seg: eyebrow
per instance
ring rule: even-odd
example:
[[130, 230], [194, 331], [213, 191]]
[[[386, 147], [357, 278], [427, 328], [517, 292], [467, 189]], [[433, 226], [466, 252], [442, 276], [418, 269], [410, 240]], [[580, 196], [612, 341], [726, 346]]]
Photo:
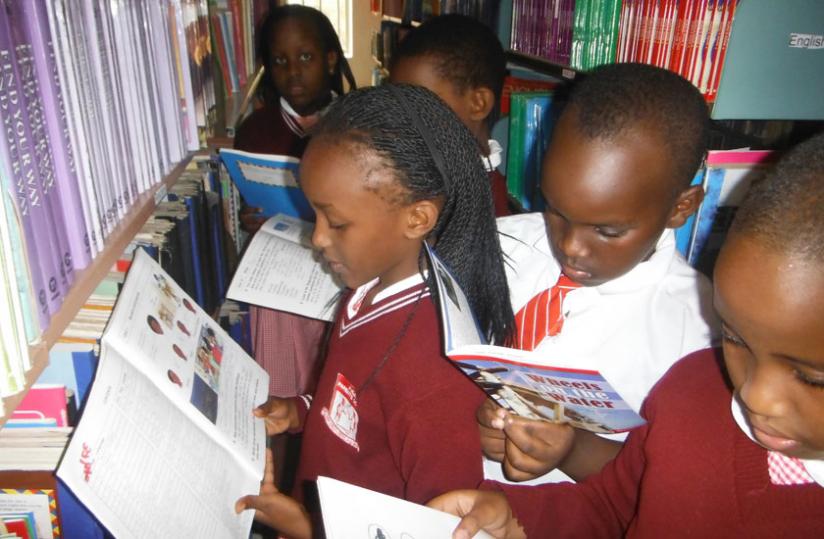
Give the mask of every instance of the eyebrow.
[[802, 358], [793, 357], [782, 354], [779, 354], [779, 358], [780, 357], [791, 363], [804, 366], [815, 370], [824, 371], [824, 361], [820, 360], [818, 361]]

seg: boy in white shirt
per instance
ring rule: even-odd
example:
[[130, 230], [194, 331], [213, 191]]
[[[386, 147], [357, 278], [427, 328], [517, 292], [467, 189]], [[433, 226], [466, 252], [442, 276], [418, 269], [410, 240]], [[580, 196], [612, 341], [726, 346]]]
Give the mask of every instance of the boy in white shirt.
[[[636, 412], [650, 389], [678, 358], [710, 345], [716, 332], [709, 281], [686, 264], [675, 248], [674, 233], [698, 207], [704, 194], [700, 186], [689, 185], [705, 154], [708, 117], [702, 96], [688, 81], [666, 70], [639, 64], [614, 64], [595, 69], [571, 91], [570, 99], [557, 124], [543, 164], [541, 189], [547, 208], [544, 212], [499, 218], [502, 248], [508, 259], [507, 276], [518, 332], [517, 347], [534, 351], [550, 365], [598, 369]], [[616, 455], [625, 435], [604, 437], [563, 425], [511, 416], [488, 400], [478, 411], [487, 478], [540, 482], [581, 479], [598, 470]]]

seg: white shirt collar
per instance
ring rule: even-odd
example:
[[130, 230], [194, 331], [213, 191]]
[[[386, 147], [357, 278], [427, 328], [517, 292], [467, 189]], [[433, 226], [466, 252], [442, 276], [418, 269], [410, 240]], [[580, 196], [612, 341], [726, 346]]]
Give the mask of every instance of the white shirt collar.
[[482, 156], [484, 166], [487, 172], [491, 172], [497, 168], [502, 162], [502, 154], [503, 150], [501, 145], [495, 139], [491, 139], [488, 141], [489, 155], [485, 156]]
[[[422, 283], [427, 274], [425, 270], [423, 275], [416, 273], [389, 286], [377, 293], [371, 302], [374, 304], [386, 298], [405, 290], [409, 289]], [[347, 305], [347, 314], [349, 318], [353, 318], [360, 309], [363, 300], [370, 290], [379, 283], [379, 278], [377, 278], [357, 288]]]
[[[752, 434], [751, 429], [746, 420], [744, 413], [738, 401], [734, 395], [731, 401], [731, 409], [733, 417], [737, 425], [744, 434], [750, 439], [757, 444], [759, 444]], [[824, 460], [810, 459], [799, 459], [802, 464], [805, 468], [807, 472], [818, 485], [824, 487]]]

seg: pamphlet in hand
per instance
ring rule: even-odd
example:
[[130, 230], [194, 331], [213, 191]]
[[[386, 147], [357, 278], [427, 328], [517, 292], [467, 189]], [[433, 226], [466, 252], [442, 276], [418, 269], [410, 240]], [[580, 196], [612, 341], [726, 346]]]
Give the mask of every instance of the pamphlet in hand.
[[[434, 537], [450, 537], [460, 520], [457, 516], [323, 476], [319, 476], [317, 482], [326, 539], [349, 539], [353, 538], [376, 539], [384, 538], [423, 539]], [[482, 530], [473, 537], [480, 539], [487, 539], [492, 537]]]
[[248, 537], [254, 512], [234, 513], [234, 503], [243, 495], [258, 493], [265, 463], [265, 427], [262, 419], [253, 417], [252, 409], [266, 401], [269, 383], [267, 373], [141, 249], [137, 251], [103, 337], [99, 365], [82, 416], [56, 473], [106, 528], [117, 538], [142, 537]]
[[285, 311], [316, 319], [331, 321], [335, 313], [336, 300], [342, 288], [331, 271], [311, 245], [312, 224], [293, 217], [280, 214], [268, 219], [253, 237], [242, 258], [227, 292], [227, 298], [273, 309]]
[[247, 205], [260, 207], [264, 216], [268, 217], [281, 213], [308, 220], [314, 220], [314, 213], [298, 184], [299, 159], [290, 156], [271, 154], [260, 154], [231, 149], [220, 149], [219, 155], [233, 181]]
[[603, 376], [596, 371], [546, 366], [549, 360], [538, 356], [539, 352], [528, 351], [487, 344], [465, 295], [443, 262], [426, 246], [437, 284], [440, 300], [440, 311], [445, 337], [445, 353], [455, 364], [501, 406], [514, 414], [529, 418], [569, 424], [574, 427], [598, 433], [613, 433], [626, 431], [641, 425], [645, 422], [617, 393]]

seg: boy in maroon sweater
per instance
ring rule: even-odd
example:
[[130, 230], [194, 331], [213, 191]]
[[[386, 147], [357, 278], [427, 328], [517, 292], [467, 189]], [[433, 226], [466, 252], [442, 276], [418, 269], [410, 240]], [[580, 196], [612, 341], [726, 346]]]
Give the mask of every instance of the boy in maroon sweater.
[[714, 305], [722, 321], [723, 349], [698, 351], [675, 364], [649, 395], [642, 411], [649, 423], [631, 433], [619, 456], [600, 473], [579, 484], [560, 484], [529, 487], [485, 483], [482, 491], [456, 491], [434, 499], [429, 505], [464, 517], [453, 536], [467, 538], [481, 528], [498, 537], [674, 537], [811, 537], [824, 535], [824, 381], [824, 250], [824, 133], [796, 148], [779, 164], [767, 180], [754, 185], [738, 214], [716, 265]]

